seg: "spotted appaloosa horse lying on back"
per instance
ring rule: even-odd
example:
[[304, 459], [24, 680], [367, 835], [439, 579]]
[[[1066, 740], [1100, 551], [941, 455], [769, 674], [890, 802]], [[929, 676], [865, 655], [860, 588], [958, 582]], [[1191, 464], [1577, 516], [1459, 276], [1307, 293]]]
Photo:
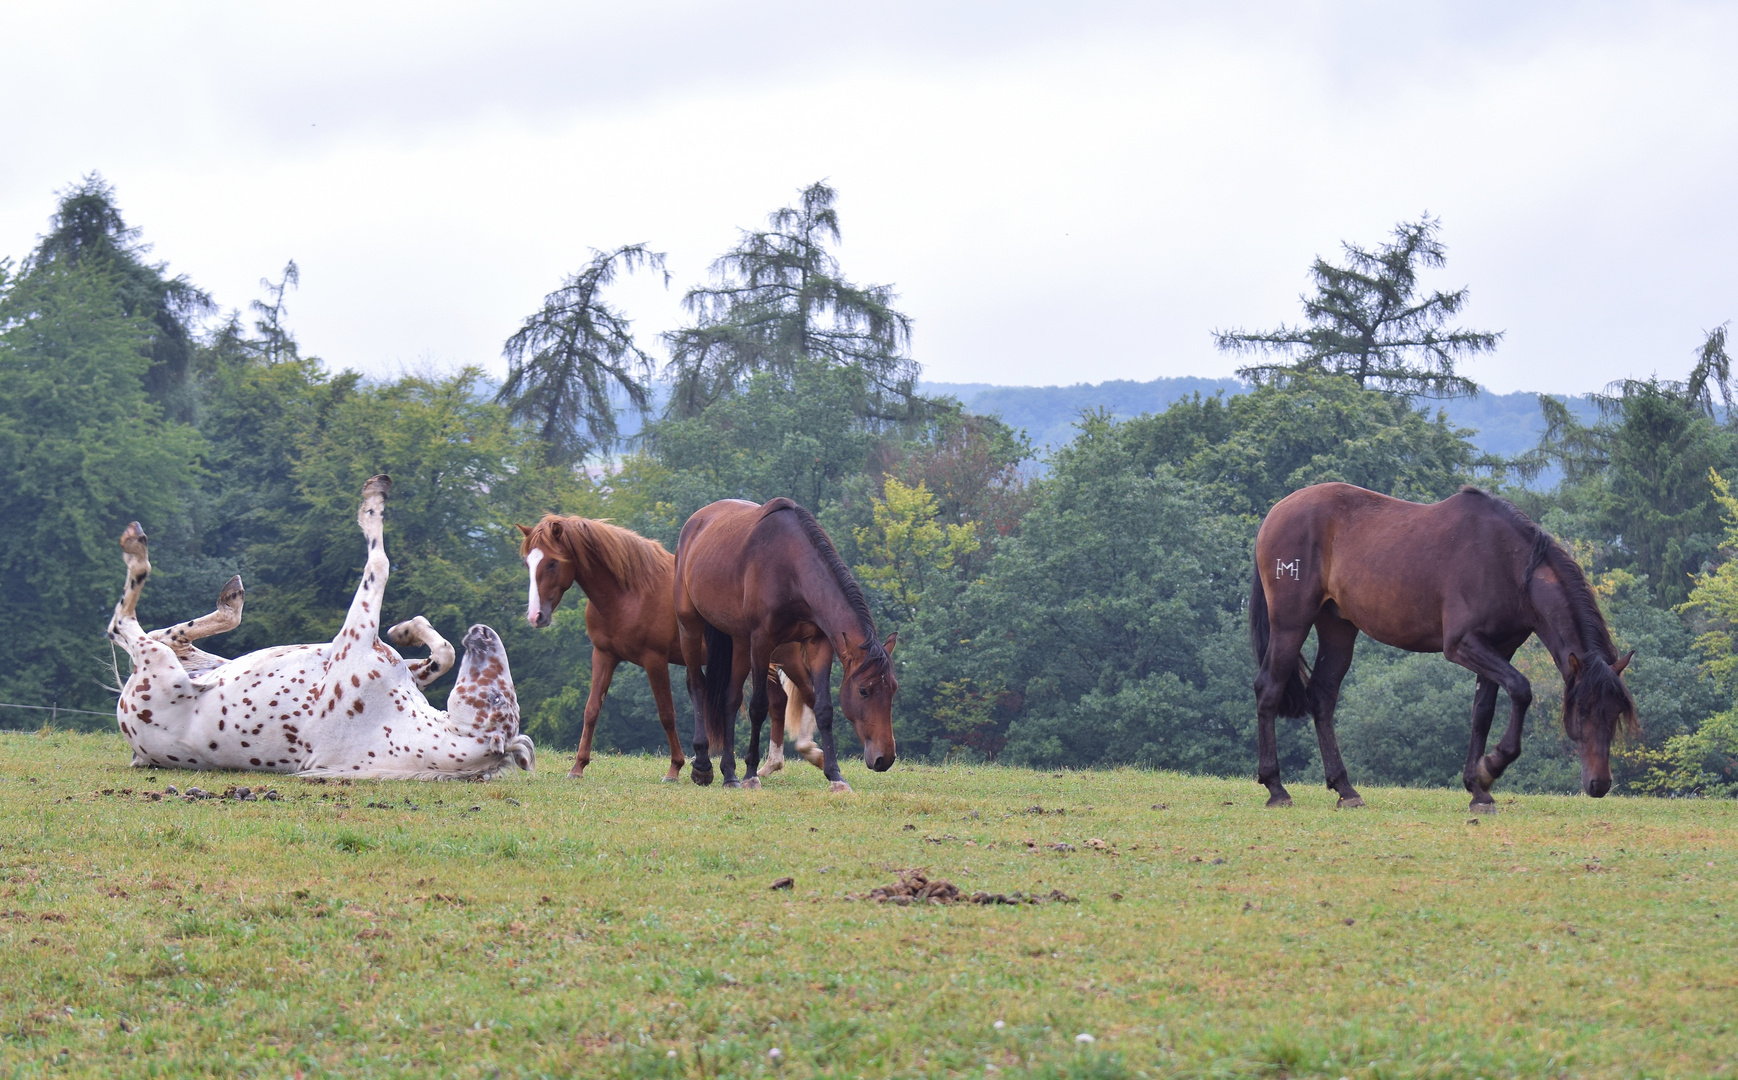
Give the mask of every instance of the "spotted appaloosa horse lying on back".
[[108, 637], [125, 648], [134, 667], [116, 707], [120, 730], [133, 746], [135, 767], [245, 770], [364, 778], [487, 779], [511, 764], [530, 771], [534, 764], [533, 742], [519, 732], [519, 713], [504, 646], [489, 626], [473, 625], [464, 638], [465, 654], [445, 713], [430, 706], [421, 690], [452, 665], [453, 649], [421, 616], [389, 629], [388, 637], [398, 645], [423, 644], [432, 650], [428, 659], [408, 662], [379, 639], [379, 615], [390, 566], [383, 547], [383, 509], [392, 481], [382, 474], [364, 485], [358, 520], [368, 544], [367, 564], [342, 629], [330, 643], [273, 647], [227, 661], [193, 648], [191, 641], [232, 629], [241, 622], [242, 590], [239, 578], [230, 580], [212, 615], [147, 634], [135, 618], [135, 606], [150, 569], [145, 534], [135, 521], [120, 538], [128, 572], [124, 594], [108, 627]]

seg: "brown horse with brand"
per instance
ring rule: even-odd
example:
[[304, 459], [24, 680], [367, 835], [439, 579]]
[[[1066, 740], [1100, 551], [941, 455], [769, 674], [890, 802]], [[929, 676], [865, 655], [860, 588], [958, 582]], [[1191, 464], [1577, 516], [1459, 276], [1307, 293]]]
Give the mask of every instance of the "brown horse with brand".
[[[780, 647], [799, 643], [811, 687], [824, 772], [835, 790], [850, 790], [840, 773], [834, 746], [831, 669], [835, 654], [842, 664], [841, 706], [863, 743], [865, 763], [876, 772], [891, 767], [896, 754], [890, 705], [898, 686], [890, 659], [897, 635], [880, 642], [860, 588], [815, 517], [789, 499], [777, 498], [763, 505], [728, 499], [700, 508], [684, 525], [677, 547], [675, 604], [689, 688], [697, 713], [691, 780], [703, 784], [711, 782], [710, 748], [719, 748], [725, 787], [735, 787], [734, 722], [749, 672], [765, 673]], [[759, 735], [769, 707], [768, 679], [756, 676], [748, 706], [753, 738], [746, 757], [747, 786], [758, 787]]]
[[[608, 522], [574, 516], [547, 515], [534, 527], [517, 526], [523, 535], [521, 551], [529, 572], [527, 620], [533, 627], [547, 627], [566, 592], [577, 584], [588, 599], [585, 615], [587, 634], [592, 643], [592, 676], [579, 747], [569, 777], [580, 778], [590, 761], [596, 724], [617, 667], [624, 660], [644, 668], [671, 751], [666, 782], [677, 781], [685, 761], [677, 734], [669, 665], [683, 663], [673, 597], [675, 558], [659, 543]], [[811, 700], [805, 676], [794, 682], [791, 714], [803, 718]], [[775, 659], [788, 666], [801, 663], [801, 655], [793, 645]], [[787, 714], [786, 690], [779, 685], [772, 688], [781, 719]], [[775, 728], [774, 736], [782, 739], [782, 724]]]
[[[1533, 696], [1529, 682], [1509, 661], [1530, 636], [1537, 634], [1564, 678], [1563, 722], [1581, 757], [1583, 789], [1600, 798], [1611, 788], [1609, 752], [1616, 731], [1637, 729], [1634, 702], [1621, 677], [1634, 652], [1620, 657], [1583, 571], [1563, 547], [1511, 504], [1470, 486], [1438, 504], [1416, 505], [1341, 482], [1308, 487], [1283, 498], [1267, 515], [1257, 538], [1249, 623], [1257, 663], [1258, 780], [1270, 790], [1269, 807], [1291, 805], [1280, 779], [1274, 719], [1313, 716], [1328, 787], [1338, 792], [1342, 807], [1363, 805], [1348, 779], [1333, 731], [1333, 714], [1359, 631], [1392, 646], [1416, 652], [1439, 652], [1477, 676], [1464, 781], [1476, 813], [1496, 810], [1489, 789], [1520, 753], [1523, 721]], [[1512, 704], [1509, 723], [1494, 752], [1484, 753], [1500, 686]], [[1313, 670], [1302, 663], [1301, 650], [1312, 626], [1319, 639]]]

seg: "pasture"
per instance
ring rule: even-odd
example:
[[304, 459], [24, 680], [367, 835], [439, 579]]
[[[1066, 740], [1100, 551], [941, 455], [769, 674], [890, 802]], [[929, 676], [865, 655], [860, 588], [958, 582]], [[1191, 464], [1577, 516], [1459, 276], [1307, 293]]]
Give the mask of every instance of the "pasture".
[[[119, 735], [0, 735], [0, 1075], [10, 1076], [1063, 1076], [1592, 1077], [1732, 1076], [1738, 1051], [1738, 803], [1497, 795], [1499, 815], [1471, 819], [1464, 791], [1365, 788], [1366, 810], [1334, 811], [1332, 792], [1296, 784], [1294, 809], [1270, 811], [1258, 784], [1125, 770], [1064, 773], [900, 765], [882, 776], [845, 764], [855, 794], [833, 796], [817, 771], [798, 762], [757, 792], [659, 784], [660, 760], [603, 755], [574, 783], [559, 752], [497, 783], [316, 783], [251, 775], [133, 771]], [[1067, 894], [1074, 903], [903, 905], [855, 899], [912, 867], [971, 892]], [[277, 800], [150, 798], [166, 786], [275, 789]]]

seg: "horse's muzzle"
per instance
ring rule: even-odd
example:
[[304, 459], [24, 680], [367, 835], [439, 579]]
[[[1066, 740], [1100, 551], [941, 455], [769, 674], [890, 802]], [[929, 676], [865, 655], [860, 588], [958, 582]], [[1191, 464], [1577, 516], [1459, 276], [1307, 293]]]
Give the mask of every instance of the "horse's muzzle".
[[885, 772], [890, 768], [895, 759], [895, 754], [891, 752], [885, 753], [879, 753], [872, 757], [866, 751], [865, 756], [865, 762], [868, 768], [876, 772]]
[[1607, 794], [1612, 786], [1609, 778], [1592, 778], [1586, 782], [1584, 787], [1586, 794], [1594, 798], [1601, 798]]

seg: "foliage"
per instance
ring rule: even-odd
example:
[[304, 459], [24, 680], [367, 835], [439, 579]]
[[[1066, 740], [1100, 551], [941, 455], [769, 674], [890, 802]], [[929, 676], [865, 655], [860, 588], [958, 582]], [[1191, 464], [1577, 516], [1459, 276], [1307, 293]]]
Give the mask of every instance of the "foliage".
[[573, 463], [595, 450], [608, 453], [620, 438], [613, 395], [619, 393], [644, 416], [652, 403], [649, 379], [656, 362], [634, 342], [629, 319], [600, 299], [601, 290], [614, 282], [618, 270], [630, 272], [646, 267], [662, 273], [668, 285], [665, 256], [636, 243], [608, 252], [594, 250], [592, 262], [544, 298], [543, 307], [508, 338], [503, 351], [510, 365], [496, 400], [508, 404], [513, 419], [533, 422], [552, 462]]
[[1477, 385], [1454, 370], [1459, 359], [1495, 348], [1503, 333], [1443, 327], [1465, 304], [1469, 289], [1418, 294], [1418, 270], [1445, 266], [1446, 250], [1438, 237], [1441, 222], [1426, 215], [1417, 221], [1397, 224], [1392, 241], [1378, 245], [1374, 251], [1343, 242], [1346, 266], [1334, 266], [1318, 256], [1310, 270], [1317, 292], [1301, 298], [1308, 324], [1261, 332], [1215, 331], [1215, 341], [1223, 351], [1282, 355], [1288, 361], [1246, 366], [1238, 374], [1260, 381], [1282, 380], [1297, 374], [1336, 374], [1351, 377], [1360, 388], [1377, 389], [1404, 396], [1477, 394]]
[[873, 525], [855, 530], [855, 539], [870, 561], [856, 567], [856, 574], [868, 590], [880, 599], [883, 609], [893, 615], [895, 625], [914, 619], [923, 608], [926, 593], [947, 579], [957, 562], [979, 549], [975, 523], [948, 524], [937, 521], [938, 502], [922, 482], [911, 488], [891, 476], [885, 478], [883, 496], [873, 502]]

